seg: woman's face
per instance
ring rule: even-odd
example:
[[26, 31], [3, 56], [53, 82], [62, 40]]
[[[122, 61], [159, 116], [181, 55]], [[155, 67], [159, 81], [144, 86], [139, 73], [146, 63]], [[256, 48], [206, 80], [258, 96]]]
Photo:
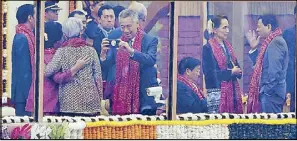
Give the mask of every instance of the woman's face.
[[214, 28], [214, 32], [215, 36], [216, 36], [220, 39], [222, 40], [226, 40], [229, 32], [229, 24], [227, 19], [222, 19], [221, 22], [220, 26], [218, 28]]
[[187, 69], [186, 72], [187, 77], [192, 80], [192, 81], [197, 82], [200, 75], [200, 71], [201, 67], [199, 64], [198, 66], [196, 66], [193, 70]]

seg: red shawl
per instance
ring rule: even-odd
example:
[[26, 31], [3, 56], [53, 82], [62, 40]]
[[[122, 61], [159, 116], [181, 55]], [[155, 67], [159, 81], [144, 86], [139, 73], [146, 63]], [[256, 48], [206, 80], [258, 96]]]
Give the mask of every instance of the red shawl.
[[204, 99], [204, 97], [202, 91], [199, 87], [196, 87], [198, 86], [185, 77], [181, 76], [183, 75], [178, 75], [178, 80], [182, 82], [190, 88], [196, 93], [194, 94], [197, 94], [200, 100]]
[[[130, 55], [128, 52], [119, 50], [117, 51], [116, 62], [116, 82], [114, 88], [113, 101], [113, 105], [112, 110], [113, 114], [117, 114], [121, 115], [128, 114], [137, 114], [139, 113], [140, 103], [140, 99], [139, 95], [140, 89], [140, 78], [139, 63], [135, 61], [130, 59]], [[141, 51], [141, 47], [142, 39], [144, 34], [143, 29], [139, 28], [136, 34], [135, 40], [133, 45], [133, 49], [136, 51]], [[127, 41], [129, 40], [122, 36], [121, 40], [128, 42]]]
[[72, 38], [68, 40], [67, 40], [63, 43], [62, 43], [61, 47], [83, 47], [87, 45], [86, 41], [83, 39], [78, 37], [76, 38]]
[[30, 55], [30, 59], [32, 74], [32, 80], [29, 92], [34, 92], [35, 84], [35, 69], [36, 71], [35, 62], [35, 37], [33, 31], [30, 29], [24, 24], [18, 24], [16, 27], [16, 34], [24, 34], [26, 36], [28, 43]]
[[[242, 103], [242, 99], [241, 92], [238, 81], [236, 79], [235, 84], [235, 89], [237, 105], [235, 107], [234, 100], [234, 94], [232, 82], [234, 81], [222, 81], [221, 84], [221, 95], [219, 107], [219, 112], [222, 113], [226, 112], [227, 113], [243, 113]], [[227, 68], [227, 59], [224, 53], [223, 49], [219, 44], [216, 39], [212, 38], [208, 41], [212, 48], [214, 56], [216, 59], [221, 70], [226, 70]], [[231, 56], [231, 60], [234, 62], [238, 61], [237, 60], [233, 51], [233, 47], [231, 45], [228, 41], [224, 41], [229, 51]]]
[[248, 103], [247, 112], [250, 113], [255, 113], [260, 112], [259, 93], [259, 85], [262, 72], [263, 60], [266, 49], [272, 40], [277, 36], [281, 35], [282, 33], [281, 29], [279, 28], [278, 28], [274, 30], [276, 31], [271, 32], [267, 38], [264, 41], [261, 46], [261, 49], [256, 61], [255, 68], [254, 66], [254, 71], [252, 76], [250, 85], [249, 89], [248, 98]]

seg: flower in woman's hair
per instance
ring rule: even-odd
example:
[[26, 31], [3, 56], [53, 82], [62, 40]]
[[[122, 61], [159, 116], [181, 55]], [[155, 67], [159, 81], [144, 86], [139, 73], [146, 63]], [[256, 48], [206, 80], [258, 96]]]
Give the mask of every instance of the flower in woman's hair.
[[44, 33], [45, 42], [46, 41], [48, 41], [48, 37], [47, 33]]
[[207, 30], [209, 34], [213, 33], [214, 24], [213, 24], [212, 20], [208, 20], [207, 25]]

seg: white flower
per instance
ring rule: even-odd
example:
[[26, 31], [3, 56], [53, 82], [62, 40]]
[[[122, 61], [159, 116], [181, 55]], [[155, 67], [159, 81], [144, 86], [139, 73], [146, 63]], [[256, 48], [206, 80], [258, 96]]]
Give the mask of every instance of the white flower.
[[48, 37], [47, 33], [44, 33], [45, 42], [46, 41], [48, 41]]
[[213, 33], [214, 24], [213, 23], [211, 20], [208, 20], [207, 25], [207, 30], [209, 34]]

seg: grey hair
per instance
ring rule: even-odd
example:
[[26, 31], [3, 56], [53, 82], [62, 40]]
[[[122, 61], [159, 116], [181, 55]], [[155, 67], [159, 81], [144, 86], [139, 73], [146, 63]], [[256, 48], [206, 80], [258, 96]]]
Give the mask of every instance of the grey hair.
[[120, 12], [119, 16], [119, 20], [120, 22], [122, 18], [124, 18], [131, 17], [133, 21], [134, 23], [135, 21], [135, 23], [139, 21], [138, 17], [138, 13], [130, 9], [126, 9], [124, 10], [121, 12]]
[[83, 30], [83, 24], [81, 20], [74, 17], [71, 17], [69, 18], [63, 23], [62, 30], [65, 35], [69, 38], [79, 36], [81, 31]]
[[130, 5], [128, 9], [134, 10], [134, 11], [138, 13], [138, 19], [141, 20], [145, 21], [147, 16], [147, 9], [142, 3], [136, 2], [134, 4]]

